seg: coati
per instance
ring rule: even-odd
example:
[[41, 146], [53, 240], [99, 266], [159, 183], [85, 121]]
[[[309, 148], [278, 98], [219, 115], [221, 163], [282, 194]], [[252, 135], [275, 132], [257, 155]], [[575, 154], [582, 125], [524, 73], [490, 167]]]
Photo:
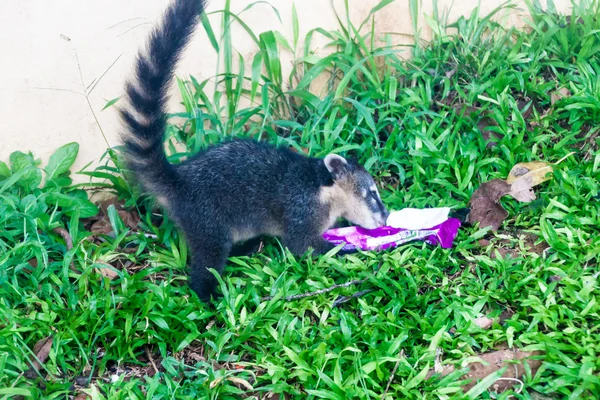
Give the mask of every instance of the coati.
[[213, 146], [178, 164], [169, 164], [164, 150], [163, 137], [166, 125], [167, 94], [177, 61], [193, 32], [206, 5], [206, 0], [174, 0], [163, 16], [162, 23], [151, 32], [147, 49], [136, 57], [135, 77], [126, 84], [125, 91], [128, 106], [119, 109], [125, 128], [123, 135], [126, 164], [143, 187], [159, 201], [184, 235], [191, 252], [190, 285], [201, 300], [206, 301], [216, 294], [217, 281], [208, 268], [213, 268], [221, 273], [234, 243], [243, 242], [261, 235], [269, 235], [281, 238], [283, 244], [294, 254], [301, 255], [312, 248], [315, 254], [321, 254], [335, 247], [320, 236], [341, 217], [367, 229], [384, 225], [388, 215], [372, 177], [363, 167], [336, 154], [329, 154], [323, 159], [304, 156], [285, 148], [278, 148], [266, 143], [244, 139], [229, 140]]

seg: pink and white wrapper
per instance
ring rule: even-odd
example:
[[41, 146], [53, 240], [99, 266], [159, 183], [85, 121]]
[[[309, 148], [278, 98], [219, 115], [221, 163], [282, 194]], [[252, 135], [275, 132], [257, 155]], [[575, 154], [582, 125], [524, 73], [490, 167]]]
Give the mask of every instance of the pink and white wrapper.
[[424, 241], [432, 245], [439, 245], [443, 248], [451, 248], [454, 240], [461, 225], [460, 219], [450, 218], [445, 221], [431, 228], [414, 230], [386, 226], [370, 230], [355, 226], [333, 229], [331, 229], [323, 233], [323, 238], [336, 245], [344, 244], [343, 250], [383, 250], [416, 240]]

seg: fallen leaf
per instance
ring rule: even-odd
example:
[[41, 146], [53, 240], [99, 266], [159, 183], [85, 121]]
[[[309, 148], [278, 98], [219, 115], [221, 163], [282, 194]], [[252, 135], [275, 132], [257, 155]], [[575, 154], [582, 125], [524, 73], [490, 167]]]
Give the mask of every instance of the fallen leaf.
[[97, 235], [110, 235], [113, 231], [111, 223], [106, 219], [103, 218], [93, 223], [90, 229], [91, 232]]
[[91, 398], [88, 394], [84, 393], [80, 393], [72, 400], [84, 400], [91, 399]]
[[517, 106], [521, 113], [523, 120], [528, 121], [531, 116], [532, 115], [534, 110], [537, 110], [536, 103], [532, 100], [526, 97], [519, 97], [517, 100]]
[[467, 218], [467, 222], [471, 224], [480, 223], [480, 228], [491, 226], [492, 230], [497, 230], [505, 219], [508, 217], [508, 212], [503, 208], [499, 202], [501, 197], [511, 192], [511, 185], [500, 179], [496, 179], [483, 183], [473, 194], [470, 201], [470, 212]]
[[53, 336], [49, 336], [40, 340], [34, 345], [33, 352], [36, 356], [31, 359], [32, 368], [26, 372], [26, 376], [29, 378], [35, 377], [36, 371], [39, 372], [43, 364], [46, 360], [52, 347], [53, 341]]
[[[496, 246], [491, 247], [489, 252], [490, 258], [495, 259], [496, 257], [496, 251], [503, 258], [509, 255], [513, 258], [516, 258], [518, 255], [518, 251], [514, 249], [510, 248], [500, 247], [496, 245]], [[486, 239], [481, 239], [477, 242], [483, 247], [486, 247], [490, 245], [490, 241]], [[503, 245], [503, 239], [497, 242]]]
[[458, 69], [459, 68], [455, 67], [445, 73], [445, 76], [449, 79], [453, 77], [456, 73]]
[[552, 165], [545, 162], [537, 161], [532, 162], [522, 163], [515, 164], [511, 170], [506, 180], [507, 184], [512, 184], [518, 180], [523, 178], [530, 177], [532, 187], [551, 179], [550, 173], [553, 171]]
[[118, 277], [118, 273], [114, 270], [114, 268], [112, 265], [101, 262], [96, 262], [95, 264], [97, 265], [96, 269], [101, 275], [110, 279], [111, 280], [117, 277]]
[[79, 386], [86, 387], [88, 384], [88, 377], [84, 376], [79, 376], [75, 378], [75, 384]]
[[[455, 90], [450, 90], [446, 97], [437, 102], [437, 105], [442, 106], [453, 106], [457, 97], [458, 97], [458, 92]], [[456, 106], [455, 105], [455, 110], [457, 110]]]
[[218, 377], [218, 378], [210, 382], [209, 387], [210, 389], [214, 389], [224, 378], [225, 377]]
[[[501, 378], [512, 378], [510, 379], [500, 379], [494, 383], [490, 389], [498, 393], [512, 388], [515, 383], [512, 379], [521, 379], [525, 374], [524, 362], [528, 365], [533, 377], [543, 362], [540, 360], [534, 360], [530, 357], [540, 355], [540, 352], [525, 352], [518, 350], [503, 349], [478, 355], [483, 362], [475, 361], [468, 364], [470, 371], [461, 378], [464, 379], [470, 379], [470, 382], [462, 386], [463, 390], [467, 391], [477, 384], [477, 381], [482, 379], [506, 366], [510, 366]], [[445, 376], [455, 371], [454, 365], [445, 365], [440, 376]], [[428, 372], [427, 379], [436, 374], [435, 370], [432, 369]], [[513, 361], [519, 361], [517, 364]]]
[[188, 355], [189, 358], [197, 362], [204, 361], [206, 359], [199, 354], [194, 352], [190, 352]]
[[124, 206], [124, 204], [115, 197], [111, 197], [102, 201], [98, 204], [99, 208], [99, 213], [95, 216], [87, 219], [86, 221], [91, 224], [89, 230], [96, 235], [111, 235], [113, 232], [112, 226], [108, 217], [108, 209], [111, 205], [114, 206], [116, 211], [126, 227], [133, 230], [137, 229], [138, 223], [140, 222], [140, 218], [138, 214], [135, 210], [127, 210]]
[[511, 186], [511, 190], [509, 193], [512, 197], [521, 202], [527, 203], [532, 201], [536, 199], [536, 196], [532, 188], [532, 176], [524, 176], [524, 177], [515, 181]]
[[[467, 219], [468, 223], [473, 224], [479, 221], [481, 229], [490, 226], [493, 230], [497, 230], [508, 215], [506, 211], [499, 203], [500, 198], [507, 194], [509, 194], [518, 201], [529, 203], [536, 199], [536, 196], [532, 189], [533, 187], [551, 179], [552, 165], [545, 162], [537, 161], [532, 162], [520, 163], [515, 165], [511, 170], [506, 180], [496, 179], [482, 184], [473, 194], [470, 201], [470, 206], [471, 210]], [[554, 164], [557, 165], [573, 153], [570, 153]]]
[[[490, 318], [486, 316], [479, 317], [474, 320], [475, 325], [482, 329], [488, 329], [492, 327], [494, 322], [498, 322], [499, 324], [503, 324], [505, 320], [509, 319], [513, 315], [512, 311], [508, 310], [504, 310], [501, 315], [495, 318]], [[449, 333], [454, 334], [458, 331], [454, 328], [449, 329]]]
[[477, 318], [474, 321], [475, 324], [482, 329], [488, 329], [492, 327], [494, 320], [485, 316]]
[[129, 228], [133, 230], [137, 229], [140, 218], [137, 212], [125, 210], [124, 209], [122, 210], [118, 210], [117, 212], [124, 224]]
[[473, 121], [477, 121], [476, 124], [483, 137], [487, 143], [486, 147], [489, 148], [497, 145], [497, 141], [502, 138], [502, 135], [487, 128], [494, 127], [498, 126], [497, 122], [491, 117], [490, 118], [491, 112], [488, 110], [482, 110], [481, 108], [477, 107], [461, 105], [455, 105], [454, 108], [457, 113], [469, 118]]
[[571, 96], [572, 95], [569, 89], [562, 87], [555, 92], [551, 94], [551, 105], [553, 105], [558, 101], [563, 98], [566, 98]]
[[254, 390], [252, 385], [250, 383], [243, 379], [235, 377], [229, 377], [226, 379], [238, 385], [242, 386], [248, 390]]

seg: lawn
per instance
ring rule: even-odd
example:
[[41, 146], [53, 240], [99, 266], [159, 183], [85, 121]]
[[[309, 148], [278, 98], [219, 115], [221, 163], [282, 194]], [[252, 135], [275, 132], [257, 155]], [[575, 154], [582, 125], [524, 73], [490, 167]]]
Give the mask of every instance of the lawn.
[[[506, 29], [478, 11], [449, 25], [441, 12], [429, 19], [436, 36], [409, 49], [382, 44], [341, 15], [337, 31], [313, 30], [306, 36], [308, 51], [298, 51], [298, 19], [294, 19], [294, 38], [287, 42], [279, 32], [248, 33], [261, 48], [248, 71], [234, 60], [230, 32], [203, 25], [222, 61], [213, 81], [179, 80], [179, 88], [185, 112], [175, 115], [166, 140], [172, 163], [230, 135], [258, 138], [321, 157], [331, 151], [356, 155], [380, 184], [383, 201], [391, 209], [470, 205], [497, 221], [497, 230], [476, 221], [462, 226], [451, 250], [416, 241], [390, 250], [345, 256], [293, 257], [275, 240], [267, 240], [255, 255], [231, 258], [221, 281], [222, 298], [211, 307], [199, 302], [186, 284], [187, 247], [171, 221], [122, 172], [119, 148], [108, 149], [101, 167], [79, 171], [89, 176], [91, 184], [73, 185], [70, 168], [80, 147], [75, 143], [64, 144], [43, 166], [28, 152], [15, 151], [0, 167], [0, 398], [188, 399], [456, 399], [460, 398], [575, 399], [600, 398], [600, 152], [600, 6], [597, 0], [575, 2], [572, 15], [558, 15], [551, 5], [542, 11], [533, 0], [526, 30]], [[536, 161], [551, 164], [550, 178], [533, 187], [534, 201], [522, 202], [511, 196], [470, 203], [473, 194], [493, 179], [506, 179], [516, 164]], [[318, 34], [329, 38], [332, 55], [319, 58], [310, 52], [310, 39]], [[290, 77], [282, 76], [281, 52], [294, 52], [296, 63]], [[110, 191], [115, 197], [97, 205], [87, 199], [90, 190]], [[329, 77], [325, 92], [311, 91], [311, 83], [321, 76]], [[226, 9], [219, 14], [225, 25], [244, 22]], [[288, 298], [353, 281], [357, 282], [312, 296]], [[413, 16], [419, 12], [418, 1], [410, 1]], [[401, 57], [411, 51], [410, 62]]]

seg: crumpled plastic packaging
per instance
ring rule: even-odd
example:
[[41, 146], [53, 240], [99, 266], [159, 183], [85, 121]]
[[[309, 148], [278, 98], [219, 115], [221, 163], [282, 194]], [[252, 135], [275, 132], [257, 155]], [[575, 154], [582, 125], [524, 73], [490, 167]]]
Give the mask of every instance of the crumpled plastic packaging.
[[[389, 220], [395, 214], [391, 213], [388, 219], [388, 225], [393, 222], [396, 226], [401, 225], [417, 226], [423, 221], [428, 222], [434, 221], [438, 224], [427, 228], [413, 229], [408, 229], [391, 226], [385, 226], [370, 230], [356, 226], [331, 229], [323, 233], [323, 238], [328, 241], [336, 245], [344, 244], [343, 250], [383, 250], [416, 240], [424, 241], [432, 245], [439, 245], [443, 248], [451, 248], [455, 238], [461, 225], [461, 221], [457, 218], [447, 218], [448, 213], [443, 209], [441, 213], [446, 212], [446, 218], [440, 218], [440, 209], [429, 209], [435, 218], [423, 219], [424, 213], [417, 213], [421, 218], [419, 223], [419, 218], [409, 221], [405, 220], [405, 224]], [[443, 222], [439, 223], [441, 219]]]
[[414, 230], [424, 229], [436, 226], [447, 220], [451, 211], [451, 207], [439, 207], [437, 208], [428, 208], [422, 209], [410, 208], [406, 208], [399, 210], [390, 212], [385, 225], [395, 228], [400, 228]]

